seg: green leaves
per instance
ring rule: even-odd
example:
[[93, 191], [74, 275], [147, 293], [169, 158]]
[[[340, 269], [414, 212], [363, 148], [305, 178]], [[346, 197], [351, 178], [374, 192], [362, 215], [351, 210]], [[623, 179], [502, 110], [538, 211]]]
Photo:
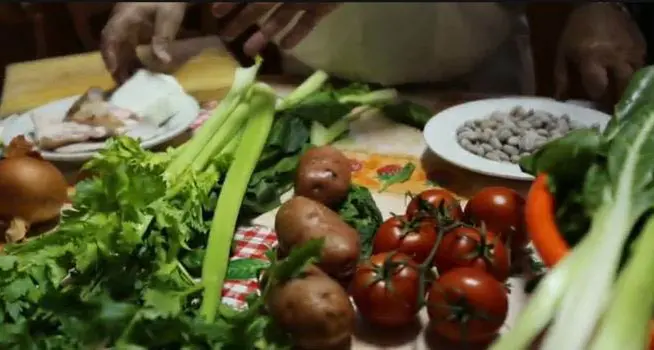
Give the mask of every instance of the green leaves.
[[405, 124], [422, 130], [431, 117], [434, 115], [427, 107], [410, 101], [405, 100], [395, 104], [390, 104], [383, 106], [382, 111], [383, 114], [390, 119], [398, 123]]
[[240, 259], [230, 260], [228, 268], [226, 278], [228, 280], [245, 280], [259, 277], [260, 272], [270, 266], [270, 263], [267, 261], [259, 259], [242, 258]]
[[358, 231], [361, 239], [361, 259], [369, 257], [372, 251], [372, 241], [377, 230], [383, 221], [383, 217], [370, 192], [366, 187], [356, 185], [352, 185], [345, 200], [340, 206], [338, 212], [339, 216], [348, 224]]

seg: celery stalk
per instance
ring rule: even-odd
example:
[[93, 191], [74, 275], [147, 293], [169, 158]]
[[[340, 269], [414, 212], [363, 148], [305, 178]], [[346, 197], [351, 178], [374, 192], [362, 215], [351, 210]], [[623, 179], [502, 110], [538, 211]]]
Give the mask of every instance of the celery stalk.
[[221, 149], [227, 145], [234, 136], [244, 125], [251, 114], [252, 106], [252, 98], [251, 97], [246, 101], [242, 101], [231, 114], [223, 125], [215, 133], [196, 156], [192, 164], [192, 169], [196, 171], [202, 170], [210, 161], [215, 155], [220, 153]]
[[251, 100], [251, 116], [247, 123], [222, 187], [215, 210], [202, 269], [203, 299], [200, 311], [205, 320], [211, 323], [215, 318], [217, 309], [221, 299], [221, 292], [228, 265], [232, 238], [236, 228], [236, 222], [240, 207], [243, 200], [248, 183], [264, 147], [274, 119], [276, 97], [273, 90], [265, 84], [258, 83], [253, 86]]
[[393, 89], [385, 89], [383, 90], [379, 90], [364, 94], [356, 95], [349, 95], [343, 96], [339, 98], [339, 103], [356, 103], [361, 104], [370, 105], [378, 103], [388, 103], [397, 100], [399, 97], [397, 90]]
[[654, 306], [654, 256], [651, 251], [654, 246], [654, 218], [650, 218], [644, 228], [635, 244], [635, 249], [626, 266], [619, 276], [611, 303], [605, 312], [602, 321], [594, 339], [589, 349], [594, 350], [637, 349], [646, 349], [649, 342], [650, 328], [649, 320], [651, 319]]
[[216, 108], [209, 119], [197, 130], [193, 138], [187, 142], [183, 148], [177, 153], [168, 168], [167, 174], [172, 178], [177, 177], [190, 166], [206, 144], [211, 140], [214, 135], [221, 127], [243, 99], [247, 92], [255, 82], [262, 60], [258, 57], [253, 66], [246, 68], [238, 68], [235, 73], [234, 77], [234, 81], [229, 91]]
[[356, 120], [364, 114], [375, 109], [374, 107], [366, 106], [361, 106], [356, 108], [355, 108], [348, 114], [330, 126], [326, 127], [315, 121], [312, 122], [310, 130], [310, 143], [315, 146], [321, 146], [329, 144], [336, 140], [336, 139], [349, 130], [350, 123]]
[[287, 96], [281, 101], [277, 107], [277, 110], [281, 110], [286, 109], [300, 102], [306, 98], [310, 95], [316, 92], [321, 89], [324, 84], [329, 78], [328, 74], [323, 71], [316, 71], [308, 78]]

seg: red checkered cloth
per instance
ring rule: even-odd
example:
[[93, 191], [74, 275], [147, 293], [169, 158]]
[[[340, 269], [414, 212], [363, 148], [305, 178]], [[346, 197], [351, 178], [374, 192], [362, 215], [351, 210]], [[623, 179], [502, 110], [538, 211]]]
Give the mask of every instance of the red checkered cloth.
[[[242, 227], [237, 230], [234, 239], [236, 243], [236, 247], [231, 260], [247, 258], [260, 259], [267, 260], [264, 253], [277, 244], [277, 239], [273, 230], [267, 227], [261, 226], [252, 226], [248, 227]], [[245, 306], [245, 298], [249, 295], [258, 291], [257, 279], [250, 279], [248, 280], [229, 280], [225, 282], [222, 292], [222, 301], [223, 303], [236, 308], [241, 308]]]
[[[240, 227], [235, 234], [235, 249], [231, 260], [250, 258], [267, 260], [265, 256], [266, 251], [273, 247], [277, 244], [277, 239], [275, 234], [270, 228], [262, 226], [250, 226], [248, 227]], [[232, 307], [239, 308], [246, 306], [245, 301], [247, 296], [258, 291], [257, 279], [251, 279], [249, 280], [229, 280], [225, 281], [222, 293], [222, 302]], [[201, 126], [211, 115], [217, 104], [214, 100], [204, 104], [195, 122], [191, 125], [191, 129], [195, 130]]]

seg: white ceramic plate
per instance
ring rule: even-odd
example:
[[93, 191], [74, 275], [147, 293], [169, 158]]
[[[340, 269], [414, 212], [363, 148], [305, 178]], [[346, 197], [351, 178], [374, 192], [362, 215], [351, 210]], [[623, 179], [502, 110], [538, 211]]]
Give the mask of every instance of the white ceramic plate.
[[589, 126], [598, 122], [603, 131], [611, 116], [598, 111], [573, 104], [560, 102], [551, 99], [532, 97], [509, 97], [503, 98], [479, 100], [451, 107], [442, 111], [430, 119], [423, 130], [423, 134], [428, 147], [436, 154], [445, 160], [456, 165], [469, 170], [487, 175], [510, 179], [523, 180], [533, 180], [532, 176], [521, 171], [518, 165], [514, 164], [493, 161], [476, 155], [462, 148], [456, 141], [456, 130], [466, 121], [485, 118], [495, 111], [509, 111], [518, 106], [528, 109], [542, 110], [550, 113], [555, 116], [566, 114], [574, 121]]
[[[31, 135], [34, 130], [34, 125], [30, 117], [31, 112], [37, 115], [42, 115], [61, 116], [62, 120], [65, 116], [66, 112], [79, 97], [79, 95], [55, 101], [37, 108], [21, 115], [12, 118], [5, 122], [1, 131], [0, 138], [5, 145], [8, 145], [14, 137], [21, 135]], [[155, 136], [142, 142], [142, 147], [147, 149], [158, 145], [170, 140], [183, 133], [196, 119], [200, 110], [200, 106], [195, 99], [187, 95], [186, 98], [180, 99], [181, 103], [179, 107], [179, 112], [173, 116], [166, 122], [160, 126]], [[41, 154], [46, 160], [54, 161], [75, 162], [89, 160], [95, 153], [95, 151], [85, 152], [71, 152], [69, 153], [42, 151]], [[83, 143], [86, 144], [96, 144], [94, 143]]]

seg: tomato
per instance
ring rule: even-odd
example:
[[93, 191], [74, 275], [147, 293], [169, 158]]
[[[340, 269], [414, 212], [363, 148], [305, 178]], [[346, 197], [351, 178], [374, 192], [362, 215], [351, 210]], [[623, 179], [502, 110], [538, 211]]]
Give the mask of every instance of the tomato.
[[464, 218], [466, 221], [479, 226], [483, 222], [487, 229], [497, 234], [506, 242], [510, 242], [509, 246], [513, 249], [517, 250], [523, 248], [527, 245], [528, 241], [525, 228], [525, 199], [512, 189], [501, 187], [486, 187], [474, 195], [468, 202], [464, 211]]
[[433, 223], [425, 221], [415, 220], [409, 220], [404, 216], [393, 216], [386, 220], [378, 229], [373, 240], [373, 254], [395, 251], [403, 253], [407, 255], [416, 262], [421, 264], [427, 259], [437, 240], [437, 235]]
[[[422, 192], [412, 198], [407, 207], [406, 212], [406, 216], [411, 219], [421, 216], [431, 217], [437, 220], [442, 219], [439, 215], [445, 215], [446, 219], [457, 221], [462, 219], [463, 216], [460, 204], [456, 198], [448, 191], [443, 189], [430, 189]], [[445, 212], [446, 213], [438, 213], [442, 206]]]
[[495, 277], [498, 281], [503, 282], [509, 277], [510, 269], [510, 256], [508, 251], [500, 239], [492, 231], [482, 231], [478, 229], [466, 227], [458, 227], [446, 233], [443, 238], [437, 249], [434, 260], [434, 264], [437, 268], [440, 274], [444, 273], [458, 267], [467, 267], [476, 268], [489, 273]]
[[430, 289], [427, 301], [427, 308], [431, 323], [431, 329], [441, 336], [452, 341], [476, 343], [486, 341], [494, 337], [506, 319], [508, 311], [508, 300], [507, 291], [504, 285], [493, 278], [489, 273], [473, 268], [456, 268], [442, 275], [434, 283]]
[[416, 315], [420, 308], [420, 274], [417, 265], [407, 255], [400, 253], [380, 253], [372, 256], [369, 260], [362, 263], [358, 266], [350, 286], [350, 293], [359, 313], [363, 319], [372, 324], [385, 327], [398, 327], [407, 325], [414, 321]]

